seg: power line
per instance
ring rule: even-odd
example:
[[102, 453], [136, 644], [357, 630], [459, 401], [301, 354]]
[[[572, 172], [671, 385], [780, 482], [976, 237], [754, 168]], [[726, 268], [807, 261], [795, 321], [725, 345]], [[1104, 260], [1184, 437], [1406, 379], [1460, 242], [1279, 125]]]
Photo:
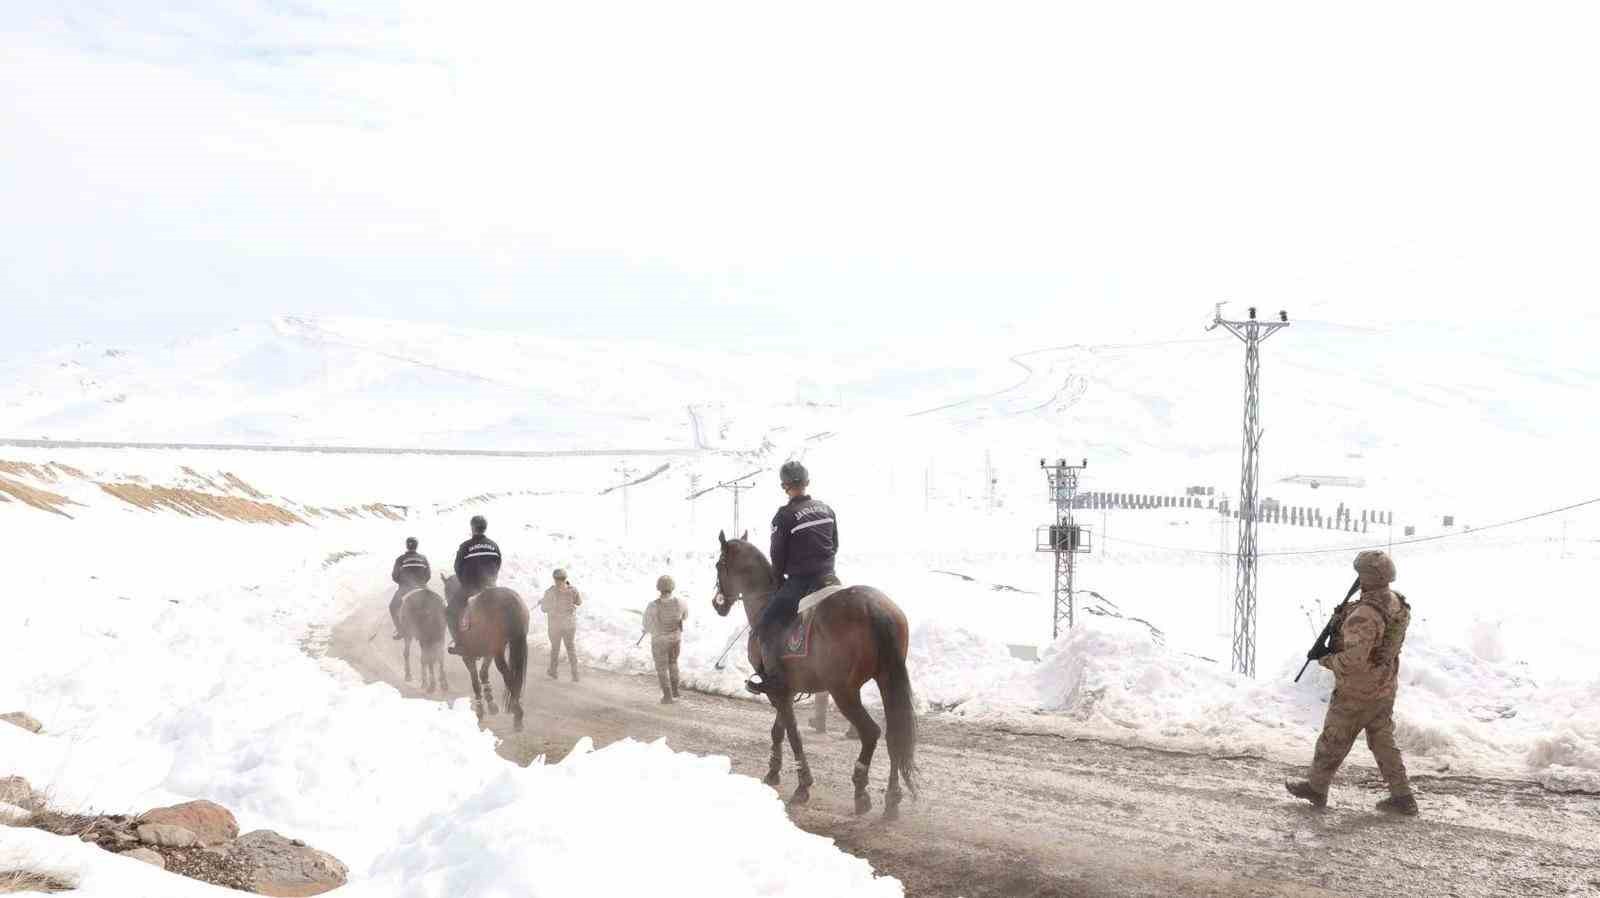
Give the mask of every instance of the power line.
[[[1396, 540], [1391, 544], [1397, 546], [1433, 542], [1467, 536], [1528, 522], [1600, 503], [1600, 496], [1561, 507], [1462, 531]], [[1340, 553], [1384, 548], [1386, 543], [1268, 552], [1259, 552], [1259, 556], [1287, 557]], [[1209, 557], [1234, 557], [1234, 553], [1151, 544], [1122, 538], [1111, 538], [1103, 534], [1101, 538], [1143, 548]]]

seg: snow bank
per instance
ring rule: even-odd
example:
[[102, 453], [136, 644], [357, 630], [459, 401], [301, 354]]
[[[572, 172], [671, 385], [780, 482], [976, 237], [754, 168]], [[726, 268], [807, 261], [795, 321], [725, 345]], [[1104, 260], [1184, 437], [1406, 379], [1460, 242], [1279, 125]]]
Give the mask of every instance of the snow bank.
[[[955, 713], [972, 721], [1216, 754], [1257, 754], [1302, 761], [1308, 758], [1332, 687], [1332, 674], [1313, 664], [1299, 684], [1292, 682], [1300, 664], [1287, 664], [1256, 681], [1231, 674], [1217, 665], [1165, 648], [1139, 623], [1090, 617], [1050, 647], [1042, 663], [1027, 673], [996, 684], [956, 707]], [[1486, 660], [1467, 649], [1438, 643], [1427, 624], [1413, 625], [1403, 657], [1400, 697], [1396, 710], [1397, 739], [1416, 770], [1531, 777], [1553, 788], [1600, 790], [1600, 726], [1594, 711], [1600, 704], [1600, 682], [1543, 689], [1508, 664]], [[1355, 763], [1371, 764], [1361, 751], [1351, 753]]]
[[[898, 881], [874, 877], [870, 865], [791, 825], [776, 795], [752, 779], [730, 774], [728, 759], [677, 754], [663, 744], [619, 743], [598, 751], [579, 751], [560, 764], [521, 769], [500, 759], [466, 705], [405, 700], [387, 685], [364, 685], [340, 662], [317, 660], [297, 647], [311, 629], [334, 620], [354, 600], [322, 563], [333, 540], [373, 539], [376, 525], [352, 523], [336, 532], [150, 518], [140, 532], [107, 537], [68, 569], [20, 573], [12, 594], [29, 597], [0, 654], [0, 706], [28, 708], [47, 723], [43, 736], [0, 726], [0, 759], [66, 808], [126, 811], [202, 796], [233, 808], [244, 829], [272, 828], [330, 852], [351, 867], [350, 894], [376, 896], [629, 894], [645, 889], [670, 895], [900, 895]], [[0, 828], [0, 852], [39, 855], [82, 881], [81, 895], [186, 895], [170, 876], [128, 872], [133, 862], [78, 847], [46, 847], [37, 834]], [[82, 539], [92, 523], [51, 519], [7, 538], [23, 557], [47, 557], [46, 546]], [[158, 577], [162, 545], [181, 545], [189, 568], [183, 578]]]

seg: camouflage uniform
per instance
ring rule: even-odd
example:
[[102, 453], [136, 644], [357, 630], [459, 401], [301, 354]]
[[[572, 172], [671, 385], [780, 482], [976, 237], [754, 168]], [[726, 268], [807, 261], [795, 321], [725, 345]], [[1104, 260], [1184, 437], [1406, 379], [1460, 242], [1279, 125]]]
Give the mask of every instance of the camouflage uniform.
[[668, 590], [664, 590], [657, 599], [648, 604], [645, 610], [643, 625], [651, 637], [651, 647], [654, 664], [663, 696], [662, 703], [669, 703], [679, 696], [679, 669], [678, 664], [683, 624], [688, 615], [687, 607]]
[[566, 647], [571, 673], [571, 679], [575, 682], [579, 680], [578, 663], [575, 647], [576, 607], [582, 604], [581, 594], [562, 577], [545, 592], [540, 604], [547, 617], [547, 626], [550, 645], [550, 656], [547, 676], [553, 679], [557, 678], [557, 671], [563, 643]]
[[1410, 609], [1404, 597], [1388, 588], [1395, 577], [1395, 565], [1382, 551], [1363, 551], [1354, 562], [1361, 588], [1360, 599], [1346, 610], [1330, 646], [1332, 651], [1318, 661], [1334, 673], [1336, 680], [1322, 732], [1316, 744], [1309, 779], [1310, 788], [1325, 797], [1334, 776], [1362, 731], [1393, 797], [1411, 797], [1411, 788], [1403, 760], [1394, 738], [1393, 709], [1397, 691], [1399, 659], [1410, 618]]

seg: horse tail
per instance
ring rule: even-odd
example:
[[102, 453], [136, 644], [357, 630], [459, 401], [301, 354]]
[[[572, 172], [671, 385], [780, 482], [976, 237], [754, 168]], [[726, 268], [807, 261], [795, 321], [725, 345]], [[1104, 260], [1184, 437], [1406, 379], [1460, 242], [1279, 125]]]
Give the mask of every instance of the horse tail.
[[528, 639], [529, 619], [520, 597], [515, 593], [508, 590], [503, 593], [506, 599], [505, 608], [510, 670], [508, 690], [520, 698], [525, 683], [528, 655]]
[[889, 605], [873, 601], [868, 607], [879, 658], [879, 684], [887, 727], [886, 739], [889, 753], [899, 772], [904, 784], [913, 797], [917, 796], [915, 754], [917, 722], [913, 706], [913, 691], [905, 661], [906, 646], [901, 643], [899, 624]]

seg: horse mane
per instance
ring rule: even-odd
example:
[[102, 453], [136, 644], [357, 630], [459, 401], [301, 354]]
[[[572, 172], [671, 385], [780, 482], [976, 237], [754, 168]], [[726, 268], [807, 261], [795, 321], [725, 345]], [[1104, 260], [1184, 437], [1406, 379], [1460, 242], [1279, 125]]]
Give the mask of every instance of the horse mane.
[[777, 583], [774, 568], [764, 552], [757, 546], [745, 539], [728, 540], [728, 546], [743, 556], [742, 560], [747, 561], [766, 575], [767, 582], [775, 587]]

